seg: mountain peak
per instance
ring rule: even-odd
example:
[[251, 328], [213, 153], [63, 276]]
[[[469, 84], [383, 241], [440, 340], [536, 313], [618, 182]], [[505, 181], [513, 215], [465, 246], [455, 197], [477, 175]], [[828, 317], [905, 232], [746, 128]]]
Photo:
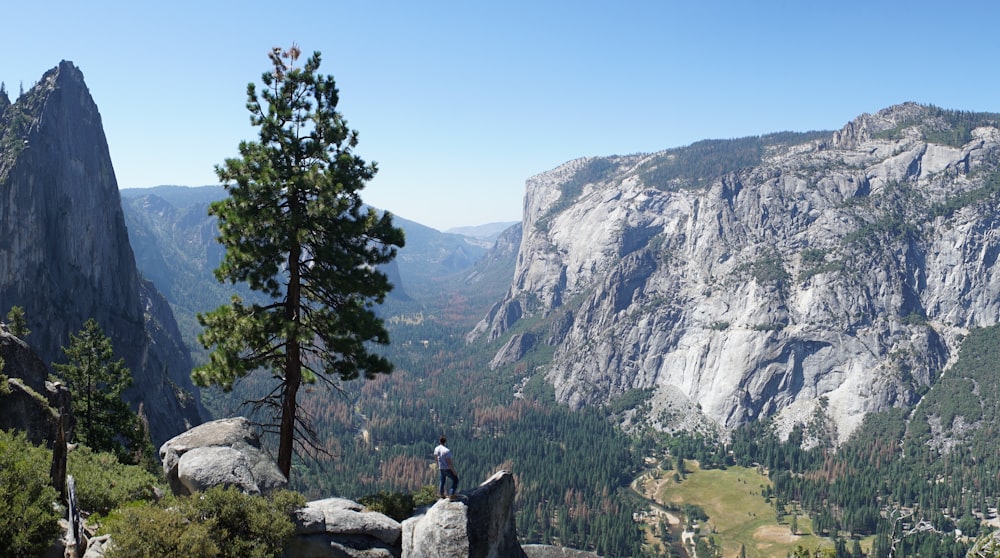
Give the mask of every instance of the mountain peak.
[[[651, 424], [672, 429], [692, 414], [677, 409], [695, 409], [724, 430], [761, 417], [776, 416], [784, 425], [807, 422], [819, 411], [836, 423], [838, 441], [849, 435], [867, 412], [913, 404], [946, 367], [966, 331], [1000, 320], [1000, 288], [988, 279], [1000, 274], [992, 235], [996, 212], [996, 177], [1000, 175], [1000, 115], [949, 110], [907, 102], [853, 119], [832, 136], [796, 134], [786, 143], [784, 134], [724, 142], [701, 142], [644, 158], [596, 158], [563, 165], [527, 180], [523, 238], [511, 289], [473, 331], [489, 340], [509, 340], [515, 334], [556, 346], [547, 374], [559, 400], [575, 406], [607, 402], [635, 389], [653, 389]], [[520, 343], [514, 359], [532, 350], [531, 344]], [[533, 325], [527, 333], [516, 328], [521, 320]]]
[[[191, 356], [183, 351], [173, 318], [159, 294], [139, 277], [126, 229], [115, 175], [98, 108], [83, 80], [83, 73], [70, 62], [62, 61], [8, 108], [0, 122], [0, 270], [0, 308], [23, 306], [32, 332], [31, 345], [47, 363], [63, 362], [62, 345], [91, 318], [96, 319], [132, 372], [136, 382], [127, 395], [134, 404], [146, 400], [158, 402], [146, 407], [154, 440], [161, 441], [199, 421], [198, 398], [190, 380]], [[171, 384], [191, 392], [194, 405], [185, 408]]]

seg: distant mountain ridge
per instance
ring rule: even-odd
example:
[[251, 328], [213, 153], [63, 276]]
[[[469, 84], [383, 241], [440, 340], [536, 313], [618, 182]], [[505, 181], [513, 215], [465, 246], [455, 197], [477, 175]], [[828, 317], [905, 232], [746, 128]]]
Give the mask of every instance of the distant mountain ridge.
[[[251, 300], [254, 295], [245, 289], [219, 283], [212, 274], [224, 255], [216, 239], [217, 231], [214, 217], [208, 214], [209, 204], [228, 195], [222, 186], [187, 187], [179, 186], [160, 186], [151, 188], [121, 189], [122, 205], [137, 264], [142, 274], [160, 288], [174, 309], [186, 343], [199, 359], [205, 355], [196, 339], [199, 327], [195, 319], [197, 313], [207, 311], [227, 302], [234, 291]], [[394, 287], [389, 296], [390, 301], [406, 302], [411, 300], [411, 293], [424, 297], [437, 294], [441, 288], [441, 279], [469, 270], [488, 253], [488, 247], [480, 240], [464, 235], [445, 233], [394, 215], [394, 222], [406, 232], [406, 245], [384, 269]], [[509, 276], [501, 279], [491, 277], [490, 281], [509, 281]]]
[[521, 223], [518, 221], [508, 221], [504, 222], [495, 222], [473, 226], [452, 227], [444, 232], [451, 234], [457, 234], [481, 240], [490, 245], [497, 240], [498, 237], [513, 226]]
[[195, 205], [203, 205], [207, 207], [211, 202], [221, 200], [227, 196], [225, 188], [220, 185], [191, 186], [165, 185], [144, 188], [121, 188], [119, 192], [123, 198], [131, 199], [151, 195], [157, 196], [178, 209], [186, 209]]
[[0, 308], [4, 313], [15, 304], [24, 308], [31, 335], [26, 340], [47, 364], [65, 361], [61, 348], [69, 345], [69, 335], [80, 330], [87, 319], [95, 318], [133, 374], [135, 384], [125, 394], [135, 408], [144, 403], [154, 443], [161, 442], [202, 420], [200, 398], [190, 379], [191, 361], [168, 305], [152, 284], [139, 276], [124, 221], [117, 185], [99, 112], [84, 82], [83, 75], [71, 62], [64, 61], [44, 74], [38, 83], [12, 103], [0, 94]]
[[663, 428], [692, 427], [699, 419], [726, 429], [759, 418], [775, 416], [781, 424], [806, 423], [819, 412], [833, 425], [838, 440], [845, 440], [868, 412], [915, 404], [955, 358], [959, 344], [970, 329], [995, 324], [1000, 316], [1000, 283], [996, 257], [1000, 250], [1000, 115], [946, 110], [908, 103], [858, 117], [836, 132], [785, 133], [737, 140], [706, 141], [658, 153], [578, 159], [527, 180], [523, 236], [512, 286], [468, 337], [501, 343], [493, 364], [502, 367], [548, 345], [555, 351], [545, 373], [561, 401], [578, 406], [609, 402], [634, 389], [652, 389], [648, 422]]

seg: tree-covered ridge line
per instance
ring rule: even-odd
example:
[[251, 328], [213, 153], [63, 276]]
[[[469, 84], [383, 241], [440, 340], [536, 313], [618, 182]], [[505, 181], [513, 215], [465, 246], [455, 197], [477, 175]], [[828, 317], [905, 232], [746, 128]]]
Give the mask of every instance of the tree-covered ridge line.
[[762, 135], [731, 139], [703, 140], [684, 147], [670, 149], [658, 154], [652, 159], [643, 163], [639, 173], [644, 183], [655, 188], [668, 191], [703, 187], [728, 174], [759, 165], [770, 148], [795, 146], [831, 137], [831, 131], [811, 131], [807, 132], [779, 132]]
[[[807, 132], [779, 132], [756, 136], [728, 139], [701, 140], [686, 146], [668, 149], [654, 154], [635, 154], [624, 156], [593, 157], [578, 168], [569, 179], [560, 184], [561, 197], [547, 210], [547, 216], [558, 214], [578, 199], [586, 185], [599, 183], [611, 179], [624, 165], [633, 163], [638, 159], [644, 159], [637, 172], [644, 183], [651, 187], [666, 191], [703, 187], [730, 173], [759, 165], [770, 147], [788, 147], [828, 138], [833, 134], [829, 131], [811, 131]], [[539, 222], [544, 226], [546, 219], [542, 218]]]
[[987, 126], [994, 127], [1000, 126], [1000, 113], [979, 112], [945, 109], [932, 105], [920, 105], [924, 112], [920, 117], [904, 119], [892, 127], [873, 134], [875, 138], [894, 140], [899, 139], [903, 130], [916, 126], [920, 133], [922, 138], [928, 142], [955, 147], [961, 147], [973, 139], [972, 132], [975, 128]]

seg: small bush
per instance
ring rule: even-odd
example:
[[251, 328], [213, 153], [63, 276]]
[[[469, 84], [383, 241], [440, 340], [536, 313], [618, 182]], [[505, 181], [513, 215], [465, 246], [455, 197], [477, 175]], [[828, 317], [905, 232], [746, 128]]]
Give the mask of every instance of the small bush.
[[111, 534], [114, 552], [108, 557], [139, 557], [180, 556], [233, 558], [278, 558], [295, 529], [290, 514], [306, 504], [302, 494], [282, 490], [269, 497], [249, 496], [234, 488], [215, 487], [203, 493], [188, 497], [172, 498], [157, 504], [146, 503], [127, 507], [112, 513], [102, 531]]
[[58, 516], [53, 505], [58, 497], [56, 490], [51, 486], [48, 476], [52, 458], [51, 452], [44, 448], [35, 446], [28, 441], [24, 433], [0, 431], [0, 556], [40, 556], [56, 538], [58, 531]]
[[789, 278], [789, 274], [785, 268], [780, 254], [775, 251], [762, 255], [763, 256], [752, 264], [751, 269], [751, 273], [754, 279], [760, 284], [771, 284], [782, 286]]
[[10, 387], [8, 383], [8, 377], [5, 373], [4, 375], [3, 372], [5, 366], [5, 362], [3, 358], [0, 358], [0, 395], [7, 395], [11, 393]]
[[902, 323], [913, 326], [922, 325], [926, 325], [927, 319], [924, 313], [920, 311], [914, 311], [901, 318]]
[[306, 505], [305, 498], [300, 494], [288, 491], [279, 491], [268, 497], [245, 495], [237, 489], [217, 487], [191, 498], [194, 502], [198, 517], [205, 518], [211, 525], [210, 530], [221, 551], [220, 556], [224, 558], [256, 558], [279, 557], [285, 544], [295, 531], [291, 516], [293, 511]]
[[409, 494], [382, 491], [376, 494], [363, 497], [358, 501], [371, 511], [380, 512], [400, 522], [412, 516], [415, 504], [414, 497]]
[[78, 502], [81, 509], [90, 512], [104, 514], [127, 503], [141, 500], [150, 501], [155, 498], [154, 489], [160, 480], [140, 466], [122, 464], [114, 454], [94, 451], [84, 446], [80, 446], [68, 454], [68, 473], [75, 477]]
[[147, 503], [116, 510], [109, 518], [101, 530], [111, 534], [113, 543], [106, 554], [106, 558], [156, 558], [170, 556], [181, 556], [195, 558], [214, 558], [220, 555], [219, 549], [210, 535], [209, 525], [191, 521], [185, 513], [177, 507], [163, 508]]
[[433, 485], [425, 485], [415, 492], [413, 494], [413, 503], [415, 507], [419, 507], [433, 505], [438, 499], [437, 488]]

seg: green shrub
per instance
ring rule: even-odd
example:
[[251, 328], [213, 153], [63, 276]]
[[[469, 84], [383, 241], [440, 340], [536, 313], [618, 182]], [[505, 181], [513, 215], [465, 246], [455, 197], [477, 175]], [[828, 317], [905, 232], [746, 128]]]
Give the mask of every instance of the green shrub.
[[413, 495], [395, 492], [380, 491], [378, 494], [361, 497], [358, 501], [371, 511], [380, 512], [400, 522], [412, 516], [415, 504]]
[[3, 358], [0, 358], [0, 395], [7, 395], [11, 393], [10, 387], [8, 383], [8, 376], [2, 373], [5, 366], [5, 362]]
[[770, 331], [780, 331], [786, 327], [787, 327], [787, 323], [778, 322], [774, 323], [767, 323], [755, 324], [752, 329], [759, 332]]
[[425, 485], [415, 492], [413, 494], [413, 503], [415, 507], [419, 507], [433, 505], [438, 499], [437, 487], [433, 485]]
[[0, 431], [0, 556], [40, 556], [56, 538], [58, 531], [58, 516], [53, 505], [58, 496], [48, 477], [52, 458], [50, 450], [32, 445], [24, 433]]
[[220, 552], [209, 532], [209, 525], [190, 521], [187, 514], [178, 507], [165, 508], [145, 503], [116, 510], [102, 527], [103, 531], [111, 534], [113, 544], [106, 554], [106, 558], [156, 558], [170, 556], [181, 556], [193, 558], [214, 558], [219, 556]]
[[801, 253], [801, 261], [804, 266], [815, 266], [823, 263], [828, 252], [828, 250], [816, 248], [806, 248]]
[[114, 454], [102, 452], [95, 452], [84, 446], [79, 446], [68, 454], [68, 473], [75, 477], [78, 503], [81, 509], [90, 512], [104, 514], [129, 502], [140, 500], [154, 500], [154, 487], [160, 483], [159, 479], [140, 466], [122, 464]]
[[280, 556], [285, 544], [295, 531], [291, 516], [293, 511], [306, 505], [305, 498], [300, 494], [288, 491], [279, 491], [268, 497], [245, 495], [237, 489], [217, 487], [190, 499], [194, 501], [198, 517], [206, 519], [211, 525], [210, 530], [221, 551], [220, 556], [226, 558], [263, 558]]
[[751, 273], [754, 279], [760, 284], [774, 284], [780, 286], [784, 284], [789, 278], [789, 274], [785, 268], [781, 255], [776, 251], [772, 251], [763, 255], [751, 265]]
[[917, 310], [918, 311], [913, 311], [906, 315], [901, 318], [902, 323], [913, 326], [922, 325], [926, 325], [927, 321], [925, 314], [921, 311]]
[[282, 490], [268, 497], [246, 495], [234, 488], [217, 487], [191, 497], [170, 498], [157, 504], [142, 503], [112, 512], [102, 531], [112, 535], [114, 552], [109, 557], [138, 557], [181, 556], [233, 558], [278, 558], [295, 529], [290, 513], [306, 504], [302, 494]]

